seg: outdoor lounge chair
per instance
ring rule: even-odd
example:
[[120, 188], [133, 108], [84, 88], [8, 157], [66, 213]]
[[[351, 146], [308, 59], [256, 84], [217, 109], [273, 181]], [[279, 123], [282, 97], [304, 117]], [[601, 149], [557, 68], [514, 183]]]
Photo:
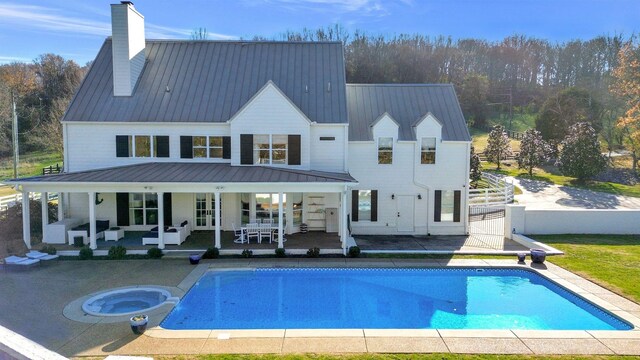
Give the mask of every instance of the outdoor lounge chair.
[[22, 266], [26, 267], [37, 264], [41, 261], [37, 259], [31, 259], [27, 257], [10, 256], [5, 258], [4, 257], [5, 264], [11, 266]]
[[52, 255], [38, 251], [33, 250], [26, 254], [26, 256], [30, 259], [37, 259], [43, 261], [48, 261], [56, 259], [60, 258], [59, 257], [59, 255]]
[[271, 242], [272, 244], [273, 237], [271, 224], [267, 223], [262, 223], [264, 224], [260, 224], [259, 231], [260, 233], [259, 242], [260, 244], [263, 239], [268, 239], [270, 244]]
[[232, 226], [234, 234], [234, 243], [239, 243], [241, 244], [245, 242], [243, 231], [240, 227], [240, 229], [238, 229], [235, 227], [235, 223], [232, 223]]
[[256, 222], [256, 224], [247, 224], [246, 229], [246, 235], [247, 243], [249, 243], [249, 242], [252, 237], [256, 239], [256, 243], [260, 241], [260, 233], [259, 226]]

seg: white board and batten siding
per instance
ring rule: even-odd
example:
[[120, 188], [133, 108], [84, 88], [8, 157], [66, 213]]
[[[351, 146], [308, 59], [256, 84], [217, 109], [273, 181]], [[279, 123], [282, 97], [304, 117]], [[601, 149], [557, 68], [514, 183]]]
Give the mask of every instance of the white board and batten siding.
[[[425, 119], [416, 126], [417, 141], [398, 141], [398, 127], [392, 119], [382, 117], [372, 128], [373, 141], [349, 142], [349, 172], [360, 182], [356, 189], [369, 190], [378, 190], [378, 218], [377, 222], [363, 221], [352, 222], [351, 226], [353, 234], [416, 234], [423, 235], [429, 233], [435, 235], [464, 234], [466, 230], [466, 212], [465, 194], [468, 142], [441, 142], [441, 125], [434, 119]], [[457, 223], [451, 222], [434, 222], [434, 206], [435, 190], [458, 190], [462, 191], [461, 221]], [[421, 137], [436, 137], [436, 164], [420, 164]], [[378, 137], [394, 137], [392, 164], [378, 164]], [[413, 231], [410, 230], [411, 219], [399, 219], [398, 214], [405, 215], [411, 203], [413, 203]], [[418, 200], [418, 193], [423, 198]]]

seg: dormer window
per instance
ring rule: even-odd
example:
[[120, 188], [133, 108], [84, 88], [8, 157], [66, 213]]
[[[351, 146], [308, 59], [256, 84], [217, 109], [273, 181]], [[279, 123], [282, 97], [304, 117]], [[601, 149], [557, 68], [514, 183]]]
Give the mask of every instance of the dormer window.
[[378, 140], [378, 164], [392, 164], [393, 154], [393, 137], [380, 137]]
[[436, 156], [436, 137], [426, 137], [421, 139], [421, 164], [435, 164]]

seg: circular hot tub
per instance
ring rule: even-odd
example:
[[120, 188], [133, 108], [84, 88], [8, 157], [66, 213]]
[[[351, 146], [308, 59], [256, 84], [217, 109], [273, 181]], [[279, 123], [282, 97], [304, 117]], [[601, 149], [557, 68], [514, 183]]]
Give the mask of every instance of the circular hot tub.
[[150, 287], [138, 287], [131, 288], [112, 290], [100, 293], [90, 298], [83, 303], [82, 308], [85, 313], [96, 316], [113, 316], [132, 315], [144, 311], [148, 311], [159, 307], [166, 303], [176, 303], [178, 298], [172, 297], [170, 292], [162, 288]]

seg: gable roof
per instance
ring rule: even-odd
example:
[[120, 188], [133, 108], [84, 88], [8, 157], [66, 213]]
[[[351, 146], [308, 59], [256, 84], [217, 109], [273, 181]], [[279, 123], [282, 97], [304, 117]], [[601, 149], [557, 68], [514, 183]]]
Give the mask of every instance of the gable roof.
[[30, 177], [10, 180], [9, 183], [77, 183], [199, 183], [299, 183], [303, 182], [324, 183], [353, 183], [357, 181], [347, 173], [340, 173], [261, 166], [233, 166], [227, 163], [189, 163], [167, 162], [151, 162], [145, 163], [50, 175]]
[[226, 122], [270, 80], [311, 120], [320, 123], [347, 123], [343, 46], [340, 42], [209, 41], [175, 40], [146, 40], [146, 64], [131, 97], [113, 97], [112, 44], [110, 37], [104, 43], [66, 113], [62, 121], [145, 122]]
[[370, 128], [372, 124], [386, 112], [399, 124], [399, 140], [415, 140], [415, 134], [413, 126], [430, 112], [443, 125], [442, 132], [442, 139], [446, 141], [471, 141], [470, 135], [456, 95], [453, 86], [449, 84], [347, 84], [347, 105], [349, 120], [349, 141], [362, 141], [373, 140]]

